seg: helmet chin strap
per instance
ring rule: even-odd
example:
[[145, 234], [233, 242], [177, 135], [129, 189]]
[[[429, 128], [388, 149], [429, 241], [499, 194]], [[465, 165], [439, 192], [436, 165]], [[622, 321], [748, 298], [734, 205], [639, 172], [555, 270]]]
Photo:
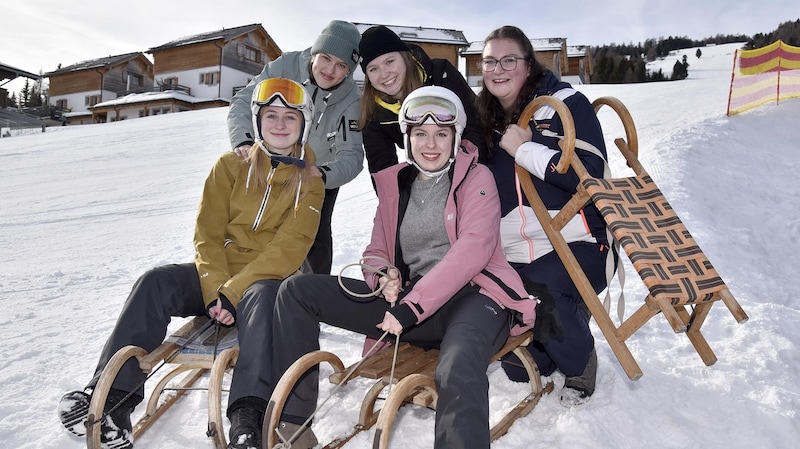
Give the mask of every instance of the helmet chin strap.
[[433, 172], [425, 170], [418, 165], [412, 158], [409, 162], [415, 167], [423, 174], [431, 178], [437, 177], [447, 172], [450, 168], [455, 158], [451, 157], [448, 161], [442, 168], [438, 170]]

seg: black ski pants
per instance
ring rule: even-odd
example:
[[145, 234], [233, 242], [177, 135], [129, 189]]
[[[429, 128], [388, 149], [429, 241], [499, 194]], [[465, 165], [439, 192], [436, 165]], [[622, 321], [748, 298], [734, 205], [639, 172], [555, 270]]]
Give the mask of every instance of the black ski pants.
[[[136, 345], [150, 352], [163, 342], [172, 317], [206, 316], [198, 274], [194, 263], [163, 265], [148, 271], [137, 280], [102, 351], [95, 375], [88, 386], [94, 388], [104, 367], [118, 350], [128, 345]], [[245, 291], [237, 309], [236, 323], [240, 353], [233, 375], [229, 397], [229, 405], [244, 397], [257, 397], [267, 402], [272, 388], [271, 375], [272, 348], [270, 328], [274, 306], [280, 280], [262, 280], [253, 284]], [[113, 388], [127, 392], [137, 389], [136, 395], [140, 401], [144, 394], [142, 383], [146, 376], [140, 369], [135, 357], [124, 364], [113, 384]]]
[[[554, 250], [528, 264], [512, 264], [522, 277], [534, 282], [546, 285], [553, 299], [563, 332], [561, 337], [550, 336], [544, 343], [536, 341], [527, 347], [537, 364], [542, 375], [547, 376], [558, 370], [567, 377], [579, 376], [584, 372], [594, 347], [594, 339], [589, 326], [590, 314], [581, 296], [558, 255]], [[606, 288], [606, 263], [609, 246], [588, 242], [574, 242], [569, 244], [579, 263], [597, 294]], [[512, 381], [528, 382], [528, 375], [515, 354], [508, 354], [503, 360], [503, 368]]]
[[339, 189], [326, 189], [322, 207], [319, 227], [313, 243], [301, 267], [302, 273], [327, 274], [331, 274], [333, 245], [332, 238], [332, 216]]
[[[488, 385], [487, 368], [491, 358], [507, 340], [511, 323], [511, 316], [492, 300], [479, 292], [477, 287], [465, 287], [435, 314], [401, 334], [401, 340], [427, 347], [439, 347], [440, 351], [435, 381], [439, 396], [436, 409], [435, 428], [435, 448], [488, 448], [490, 444]], [[273, 340], [275, 347], [275, 383], [291, 364], [306, 353], [319, 349], [320, 322], [379, 339], [384, 332], [376, 327], [390, 308], [390, 304], [380, 297], [369, 301], [351, 297], [340, 288], [336, 276], [305, 274], [288, 278], [278, 291], [273, 330]], [[301, 378], [287, 401], [282, 420], [301, 423], [311, 415], [316, 407], [318, 392], [318, 370]], [[369, 292], [366, 284], [359, 280], [342, 278], [349, 290], [361, 293]], [[396, 338], [392, 335], [388, 335], [391, 342]]]

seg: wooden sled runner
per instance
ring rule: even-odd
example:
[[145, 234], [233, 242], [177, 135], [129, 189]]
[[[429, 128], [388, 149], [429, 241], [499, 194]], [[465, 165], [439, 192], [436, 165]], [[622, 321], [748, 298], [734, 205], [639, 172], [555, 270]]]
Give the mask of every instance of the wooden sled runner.
[[[524, 192], [551, 242], [613, 351], [629, 378], [636, 381], [643, 373], [624, 342], [652, 317], [661, 312], [676, 333], [685, 333], [705, 364], [712, 365], [717, 359], [700, 330], [713, 304], [721, 299], [739, 324], [747, 322], [747, 316], [652, 179], [638, 161], [638, 139], [633, 120], [626, 107], [617, 99], [610, 97], [599, 98], [592, 103], [596, 112], [605, 105], [614, 110], [624, 126], [626, 138], [616, 138], [615, 144], [635, 173], [631, 178], [601, 179], [590, 176], [575, 152], [575, 130], [571, 114], [562, 101], [549, 96], [537, 97], [527, 106], [518, 122], [519, 126], [527, 128], [536, 110], [544, 106], [554, 107], [564, 126], [564, 135], [560, 143], [562, 154], [557, 169], [560, 174], [572, 167], [580, 179], [577, 191], [561, 212], [552, 218], [537, 192], [528, 172], [519, 165], [516, 170]], [[614, 324], [560, 232], [567, 222], [589, 201], [596, 205], [614, 236], [649, 290], [642, 306], [618, 326]]]
[[[326, 351], [315, 351], [300, 358], [284, 373], [275, 389], [267, 407], [263, 430], [264, 448], [271, 449], [284, 442], [276, 433], [282, 411], [290, 392], [301, 376], [315, 366], [327, 363], [334, 369], [328, 380], [335, 384], [345, 383], [357, 377], [377, 380], [367, 392], [362, 402], [358, 422], [351, 433], [322, 446], [328, 449], [341, 447], [357, 434], [376, 425], [373, 448], [385, 449], [389, 447], [391, 429], [400, 406], [407, 403], [435, 409], [438, 396], [435, 388], [434, 377], [438, 354], [437, 350], [425, 350], [407, 343], [400, 343], [394, 375], [396, 383], [380, 409], [375, 409], [381, 393], [388, 384], [393, 356], [391, 348], [370, 356], [352, 374], [350, 367], [345, 368], [338, 356]], [[530, 331], [519, 336], [511, 337], [489, 363], [510, 352], [519, 357], [530, 378], [530, 393], [521, 401], [499, 422], [491, 428], [491, 441], [504, 435], [516, 419], [525, 416], [535, 407], [543, 393], [552, 391], [552, 382], [543, 388], [538, 367], [525, 347], [532, 339]], [[288, 440], [291, 435], [282, 436]]]
[[[180, 351], [176, 351], [187, 339], [208, 323], [209, 317], [195, 317], [185, 324], [156, 349], [149, 353], [137, 346], [127, 346], [117, 351], [103, 370], [92, 395], [87, 422], [95, 425], [87, 425], [87, 449], [100, 449], [100, 419], [109, 391], [122, 366], [130, 359], [136, 357], [143, 373], [149, 374], [162, 363], [169, 364], [172, 369], [162, 377], [146, 400], [145, 414], [133, 426], [133, 436], [135, 441], [200, 378], [211, 369], [209, 385], [209, 434], [220, 447], [225, 447], [224, 432], [217, 431], [215, 436], [211, 435], [213, 421], [215, 430], [219, 429], [218, 423], [222, 423], [220, 400], [222, 378], [235, 362], [238, 353], [235, 328], [222, 328], [219, 335], [220, 343], [215, 346], [216, 336], [212, 326]], [[213, 353], [215, 347], [222, 352], [215, 358]], [[163, 394], [174, 389], [174, 394]], [[182, 378], [174, 379], [183, 374]]]

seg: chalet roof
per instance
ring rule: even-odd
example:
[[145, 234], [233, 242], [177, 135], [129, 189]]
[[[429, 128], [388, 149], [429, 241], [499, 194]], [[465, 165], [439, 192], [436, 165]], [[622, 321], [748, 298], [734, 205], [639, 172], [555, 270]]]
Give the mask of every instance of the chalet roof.
[[153, 64], [145, 56], [142, 52], [136, 52], [127, 54], [112, 56], [79, 62], [47, 73], [44, 75], [48, 76], [70, 72], [107, 67], [112, 66], [135, 59], [140, 58], [147, 62], [149, 64]]
[[152, 53], [155, 51], [163, 50], [181, 46], [194, 44], [218, 40], [228, 41], [232, 39], [260, 28], [266, 35], [266, 32], [260, 24], [252, 24], [231, 28], [229, 28], [182, 37], [159, 46], [148, 49], [147, 52]]
[[[562, 49], [562, 44], [566, 43], [566, 38], [535, 38], [530, 40], [535, 52], [536, 51], [558, 51]], [[484, 46], [484, 41], [474, 41], [469, 44], [469, 47], [461, 52], [462, 55], [481, 54]]]
[[[437, 43], [464, 46], [469, 44], [462, 31], [437, 28], [429, 28], [418, 26], [408, 26], [384, 25], [398, 35], [404, 42], [419, 43]], [[371, 27], [380, 24], [354, 23], [354, 24], [362, 34], [366, 30]]]
[[584, 57], [590, 49], [590, 46], [586, 45], [581, 45], [577, 46], [567, 46], [567, 53], [568, 57]]
[[0, 81], [5, 80], [12, 80], [18, 77], [23, 77], [35, 80], [39, 79], [39, 75], [34, 74], [0, 62]]
[[95, 109], [120, 105], [146, 103], [161, 100], [169, 100], [171, 99], [183, 101], [189, 103], [196, 103], [208, 101], [210, 99], [196, 98], [181, 91], [173, 90], [159, 92], [147, 92], [130, 94], [110, 100], [104, 101], [93, 106], [91, 109]]

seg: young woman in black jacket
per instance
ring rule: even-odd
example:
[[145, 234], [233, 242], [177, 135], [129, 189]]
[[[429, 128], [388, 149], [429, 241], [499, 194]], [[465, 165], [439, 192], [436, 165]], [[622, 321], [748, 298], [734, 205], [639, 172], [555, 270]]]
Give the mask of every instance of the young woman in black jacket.
[[462, 137], [474, 143], [482, 154], [486, 146], [474, 106], [476, 95], [457, 68], [446, 59], [431, 59], [419, 46], [404, 43], [395, 33], [385, 26], [380, 25], [371, 27], [362, 33], [359, 49], [362, 59], [360, 63], [365, 75], [359, 123], [362, 133], [364, 147], [370, 173], [374, 173], [398, 163], [397, 147], [404, 148], [404, 142], [397, 118], [402, 102], [410, 92], [422, 86], [433, 85], [447, 88], [458, 96], [466, 110], [467, 124]]

